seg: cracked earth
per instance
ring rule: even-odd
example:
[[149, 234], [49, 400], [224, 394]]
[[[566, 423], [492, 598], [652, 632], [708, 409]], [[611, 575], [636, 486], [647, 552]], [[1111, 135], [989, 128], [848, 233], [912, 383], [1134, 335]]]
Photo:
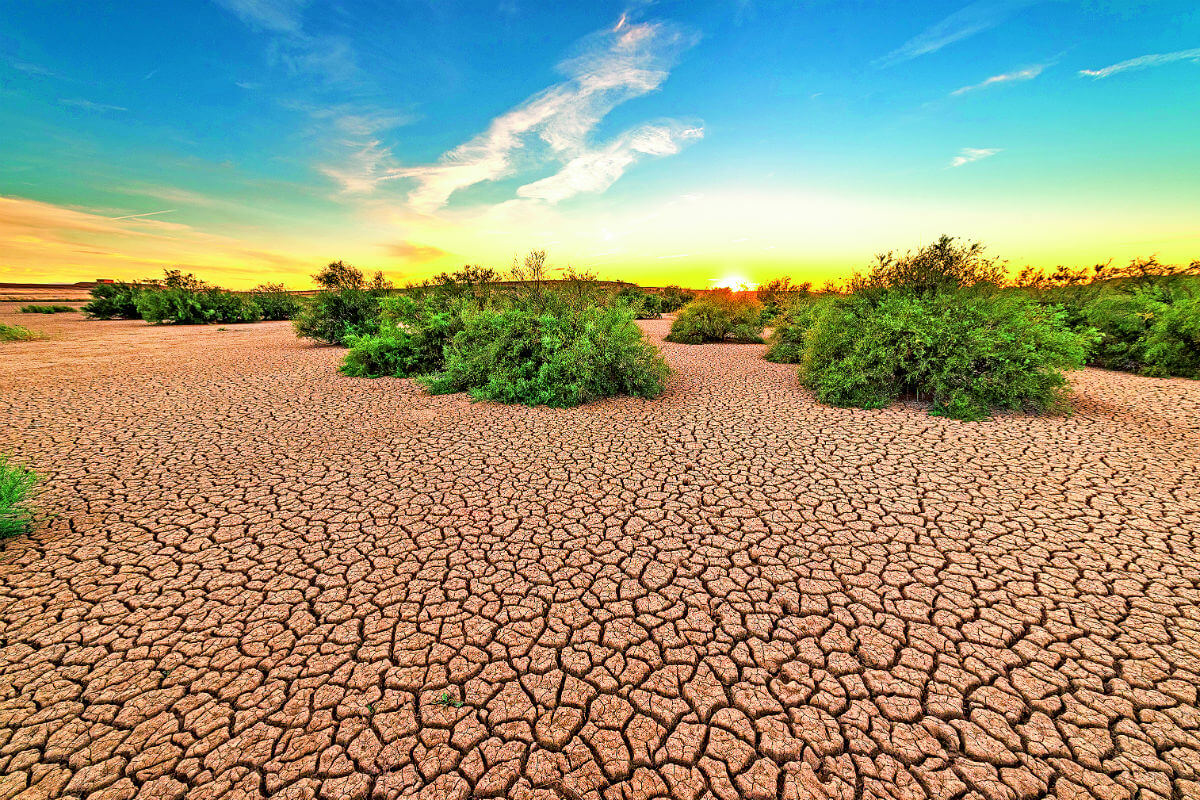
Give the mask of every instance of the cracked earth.
[[[821, 407], [798, 384], [792, 367], [761, 361], [762, 346], [662, 346], [675, 372], [662, 399], [621, 398], [570, 411], [472, 404], [461, 396], [425, 397], [410, 380], [350, 380], [335, 373], [340, 351], [295, 340], [285, 323], [157, 330], [138, 322], [83, 322], [77, 314], [33, 319], [0, 305], [0, 318], [50, 332], [48, 340], [0, 345], [0, 447], [48, 474], [42, 529], [0, 545], [0, 798], [622, 798], [1200, 798], [1200, 383], [1087, 370], [1073, 377], [1078, 409], [1072, 418], [1004, 416], [976, 425], [933, 418], [911, 404], [875, 412]], [[660, 340], [669, 322], [643, 323]]]

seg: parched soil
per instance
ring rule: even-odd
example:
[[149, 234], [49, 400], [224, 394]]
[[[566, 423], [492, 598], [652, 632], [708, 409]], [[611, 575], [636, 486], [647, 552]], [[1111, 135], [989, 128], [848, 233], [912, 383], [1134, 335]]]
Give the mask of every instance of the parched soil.
[[[469, 403], [465, 396], [425, 397], [410, 380], [350, 380], [335, 373], [340, 351], [295, 340], [285, 323], [177, 329], [13, 314], [9, 305], [0, 317], [51, 333], [45, 341], [0, 344], [0, 446], [48, 474], [46, 526], [0, 550], [0, 798], [502, 797], [583, 798], [1189, 798], [1200, 796], [1200, 383], [1087, 370], [1075, 377], [1078, 412], [1069, 418], [1006, 416], [979, 424], [941, 420], [910, 404], [876, 412], [820, 407], [797, 383], [793, 368], [761, 361], [761, 346], [663, 346], [675, 373], [660, 400], [618, 399], [568, 411]], [[660, 340], [668, 324], [655, 320], [644, 327]]]

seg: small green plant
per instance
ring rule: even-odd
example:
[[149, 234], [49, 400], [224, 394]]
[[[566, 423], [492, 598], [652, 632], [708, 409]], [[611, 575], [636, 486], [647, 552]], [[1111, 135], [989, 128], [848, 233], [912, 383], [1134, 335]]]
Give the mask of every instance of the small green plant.
[[0, 341], [29, 341], [42, 338], [41, 334], [19, 325], [8, 325], [0, 322]]
[[434, 704], [447, 707], [459, 708], [463, 707], [464, 704], [462, 700], [455, 699], [447, 692], [443, 692], [434, 700]]
[[37, 305], [32, 304], [21, 306], [19, 310], [22, 313], [28, 313], [51, 314], [71, 312], [77, 311], [74, 307], [66, 305]]
[[762, 306], [755, 298], [736, 295], [726, 290], [722, 292], [713, 292], [688, 304], [673, 321], [667, 341], [686, 344], [698, 344], [712, 342], [762, 343]]
[[34, 519], [34, 513], [30, 504], [35, 489], [40, 479], [35, 472], [10, 460], [8, 456], [0, 453], [0, 538], [6, 538], [24, 533], [31, 529]]

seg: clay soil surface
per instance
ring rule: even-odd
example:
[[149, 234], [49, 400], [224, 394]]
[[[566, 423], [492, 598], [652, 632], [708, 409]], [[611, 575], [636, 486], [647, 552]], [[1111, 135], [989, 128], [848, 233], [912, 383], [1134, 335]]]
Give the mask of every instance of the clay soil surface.
[[[411, 381], [345, 379], [336, 372], [340, 351], [296, 340], [286, 323], [177, 328], [21, 314], [0, 305], [0, 320], [46, 331], [49, 339], [0, 345], [0, 446], [49, 476], [41, 503], [50, 521], [0, 548], [0, 798], [516, 797], [577, 798], [1200, 798], [1200, 384], [1089, 370], [1074, 376], [1078, 411], [1070, 418], [1001, 417], [978, 424], [935, 419], [911, 404], [875, 412], [821, 407], [797, 385], [793, 367], [763, 362], [761, 346], [662, 346], [676, 374], [659, 400], [617, 399], [569, 411], [473, 404], [463, 396], [425, 397]], [[660, 340], [668, 323], [654, 320], [644, 328]]]

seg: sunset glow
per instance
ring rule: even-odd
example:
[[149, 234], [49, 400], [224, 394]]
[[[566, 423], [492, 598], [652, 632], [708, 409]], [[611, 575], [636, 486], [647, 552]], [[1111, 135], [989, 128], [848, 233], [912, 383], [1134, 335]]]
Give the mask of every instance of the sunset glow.
[[755, 2], [548, 4], [377, 4], [282, 0], [185, 0], [153, 7], [83, 4], [70, 14], [47, 13], [42, 4], [7, 4], [0, 27], [0, 124], [6, 132], [0, 168], [0, 282], [140, 279], [173, 264], [235, 289], [274, 279], [301, 288], [322, 263], [341, 258], [404, 283], [471, 262], [504, 268], [515, 254], [545, 247], [553, 263], [648, 285], [754, 285], [782, 275], [818, 283], [864, 266], [876, 251], [915, 247], [944, 233], [981, 240], [1015, 267], [1088, 264], [1156, 253], [1164, 261], [1187, 261], [1200, 254], [1200, 131], [1200, 14], [1184, 0], [1145, 4], [998, 0], [806, 5]]

